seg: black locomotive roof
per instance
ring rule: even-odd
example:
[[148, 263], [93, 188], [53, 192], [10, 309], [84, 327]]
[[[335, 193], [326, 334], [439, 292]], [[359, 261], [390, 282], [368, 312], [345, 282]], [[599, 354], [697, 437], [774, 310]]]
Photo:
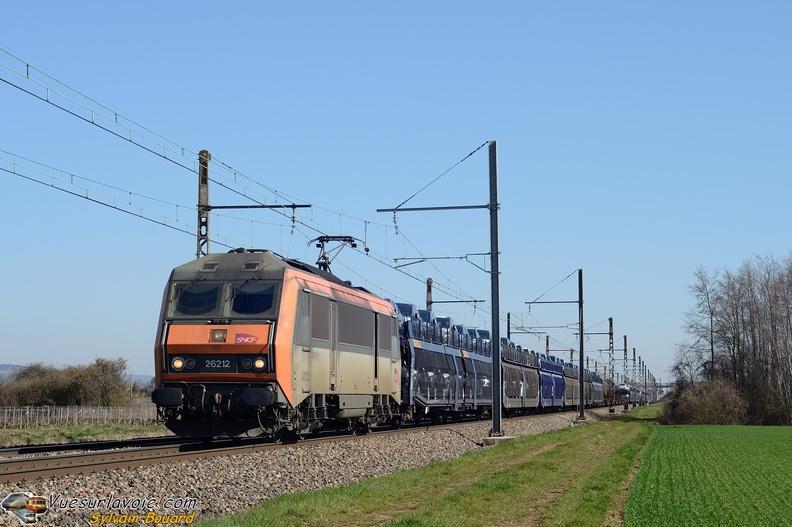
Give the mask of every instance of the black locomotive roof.
[[278, 279], [282, 277], [284, 268], [294, 268], [317, 276], [335, 284], [372, 294], [364, 288], [352, 286], [351, 282], [342, 280], [331, 273], [309, 264], [295, 259], [288, 259], [268, 250], [258, 250], [238, 249], [225, 253], [211, 254], [174, 268], [171, 280], [192, 280], [199, 276], [216, 280], [234, 280], [254, 276], [272, 279]]

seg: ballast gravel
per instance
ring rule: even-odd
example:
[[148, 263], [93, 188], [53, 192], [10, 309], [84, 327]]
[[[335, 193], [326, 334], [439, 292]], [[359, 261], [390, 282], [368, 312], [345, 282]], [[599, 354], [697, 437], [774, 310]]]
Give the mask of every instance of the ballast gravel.
[[[131, 524], [152, 525], [188, 524], [216, 516], [240, 512], [280, 494], [343, 486], [365, 479], [421, 467], [435, 461], [451, 459], [471, 450], [481, 449], [491, 427], [491, 421], [479, 421], [451, 428], [423, 427], [392, 435], [373, 435], [320, 443], [297, 443], [283, 448], [197, 460], [128, 468], [83, 475], [67, 476], [0, 486], [0, 501], [12, 492], [27, 492], [47, 498], [49, 510], [39, 517], [38, 525], [79, 526]], [[606, 408], [587, 412], [587, 421], [575, 422], [576, 412], [556, 413], [517, 419], [503, 419], [502, 429], [509, 436], [535, 435], [589, 422], [609, 413]], [[0, 515], [0, 525], [21, 525], [20, 521], [9, 513]]]

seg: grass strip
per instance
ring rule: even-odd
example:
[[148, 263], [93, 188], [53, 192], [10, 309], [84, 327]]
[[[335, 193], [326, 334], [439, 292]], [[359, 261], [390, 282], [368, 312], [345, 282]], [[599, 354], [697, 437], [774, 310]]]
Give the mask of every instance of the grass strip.
[[648, 427], [641, 421], [627, 422], [613, 421], [560, 430], [549, 434], [522, 437], [491, 448], [470, 452], [450, 461], [434, 463], [419, 470], [405, 471], [340, 488], [278, 496], [248, 511], [226, 518], [218, 518], [200, 523], [202, 527], [237, 526], [354, 526], [385, 525], [389, 527], [438, 526], [468, 527], [498, 525], [596, 525], [604, 523], [614, 494], [618, 494], [634, 463], [635, 456], [649, 438]]
[[[549, 526], [586, 526], [610, 524], [609, 513], [617, 504], [614, 499], [619, 496], [635, 464], [639, 454], [649, 442], [653, 430], [650, 426], [627, 426], [620, 424], [615, 426], [623, 435], [620, 441], [615, 444], [611, 450], [606, 450], [599, 455], [595, 452], [587, 461], [589, 469], [572, 482], [561, 499], [557, 501], [543, 513], [541, 524]], [[639, 425], [641, 421], [634, 421]]]
[[87, 441], [110, 440], [141, 437], [164, 436], [173, 435], [170, 431], [162, 425], [134, 425], [113, 423], [115, 424], [99, 424], [27, 428], [23, 429], [0, 429], [0, 445], [6, 447], [40, 444], [56, 444]]

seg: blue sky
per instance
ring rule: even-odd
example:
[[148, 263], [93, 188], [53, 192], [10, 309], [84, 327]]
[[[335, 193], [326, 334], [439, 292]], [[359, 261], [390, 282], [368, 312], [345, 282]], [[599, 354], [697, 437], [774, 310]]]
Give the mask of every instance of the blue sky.
[[[396, 219], [375, 209], [395, 207], [490, 139], [498, 142], [502, 332], [507, 312], [524, 327], [548, 327], [553, 349], [577, 348], [575, 305], [535, 305], [529, 311], [526, 300], [577, 300], [576, 268], [584, 269], [585, 332], [607, 332], [607, 318], [614, 317], [617, 357], [621, 358], [624, 334], [657, 378], [667, 379], [691, 299], [687, 290], [696, 268], [735, 269], [754, 255], [788, 257], [788, 209], [792, 107], [788, 2], [416, 2], [383, 3], [141, 2], [127, 5], [103, 2], [12, 4], [3, 7], [0, 76], [40, 95], [48, 87], [69, 99], [51, 98], [80, 115], [121, 115], [120, 123], [107, 126], [134, 141], [119, 138], [4, 82], [0, 86], [0, 168], [10, 169], [10, 160], [63, 181], [59, 186], [117, 206], [124, 204], [195, 231], [196, 174], [134, 144], [156, 145], [139, 132], [186, 155], [178, 161], [190, 165], [201, 148], [213, 153], [212, 175], [244, 174], [228, 185], [268, 203], [311, 203], [292, 230], [291, 218], [272, 211], [226, 211], [211, 220], [212, 252], [239, 246], [266, 248], [313, 263], [319, 253], [308, 241], [322, 233], [364, 238], [371, 253], [346, 248], [334, 261], [333, 272], [382, 295], [422, 305], [427, 276], [436, 280], [435, 300], [483, 299], [484, 305], [444, 304], [435, 310], [470, 326], [489, 327], [489, 276], [463, 260], [435, 260], [392, 270], [393, 258], [459, 256], [489, 251], [487, 211], [401, 213]], [[163, 288], [171, 268], [195, 257], [196, 237], [7, 173], [0, 172], [4, 252], [0, 270], [7, 278], [1, 310], [6, 324], [0, 362], [88, 363], [96, 357], [125, 357], [133, 374], [153, 374], [153, 344]], [[487, 148], [482, 148], [415, 197], [408, 206], [479, 205], [488, 202]], [[607, 335], [589, 335], [584, 345], [592, 367], [606, 363]], [[215, 206], [252, 203], [215, 184], [209, 194]], [[519, 334], [515, 342], [543, 351], [544, 335]], [[38, 86], [14, 74], [30, 64]], [[485, 256], [470, 256], [477, 265], [488, 266]]]

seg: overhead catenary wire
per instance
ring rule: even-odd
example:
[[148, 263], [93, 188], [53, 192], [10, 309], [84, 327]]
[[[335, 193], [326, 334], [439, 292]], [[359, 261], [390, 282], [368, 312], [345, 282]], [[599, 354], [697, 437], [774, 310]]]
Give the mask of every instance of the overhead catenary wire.
[[[197, 154], [110, 109], [95, 100], [76, 91], [44, 72], [24, 62], [25, 72], [24, 76], [45, 90], [48, 94], [43, 97], [39, 94], [0, 78], [4, 82], [116, 136], [130, 142], [191, 172], [197, 172]], [[275, 203], [280, 203], [288, 194], [281, 192], [243, 174], [220, 160], [214, 161], [227, 172], [212, 180], [216, 184], [236, 194], [259, 204], [265, 204], [268, 198], [244, 184], [237, 184], [238, 177], [251, 182], [255, 186], [273, 194]], [[157, 220], [153, 212], [137, 205], [128, 209], [105, 202], [92, 195], [87, 188], [83, 194], [78, 191], [72, 191], [19, 174], [7, 169], [1, 169], [5, 172], [46, 185], [65, 193], [133, 215], [194, 236], [189, 230], [193, 225], [185, 225], [178, 217], [174, 220], [164, 216]], [[303, 229], [320, 233], [334, 232], [311, 218], [300, 214], [298, 219], [291, 218], [282, 211], [274, 211], [292, 222], [292, 235], [295, 231], [308, 240], [309, 236]], [[85, 102], [51, 90], [43, 84], [31, 79], [31, 69], [84, 98]], [[485, 142], [401, 203], [397, 208], [401, 207], [431, 186], [487, 144]], [[132, 197], [144, 199], [187, 210], [194, 211], [195, 207], [187, 207], [156, 198], [106, 185], [114, 190], [127, 193], [130, 197], [126, 204], [132, 205]], [[376, 224], [385, 227], [387, 240], [388, 225], [368, 221], [318, 205], [316, 208], [338, 215], [340, 224], [343, 217], [366, 224]], [[55, 97], [49, 97], [51, 93], [83, 108], [90, 113], [89, 117], [69, 109], [66, 104], [59, 104]], [[455, 283], [437, 267], [431, 266], [458, 291], [447, 293], [455, 298], [466, 296], [460, 286]], [[283, 229], [285, 225], [249, 220], [237, 217], [217, 214], [217, 217], [222, 217], [236, 221], [251, 221], [251, 244], [253, 236], [252, 232], [253, 224], [272, 225]], [[232, 249], [243, 244], [230, 244], [213, 235], [212, 242]], [[143, 141], [134, 141], [137, 134], [158, 147], [146, 146]], [[113, 124], [124, 127], [129, 133], [124, 135], [114, 128]], [[93, 111], [85, 101], [102, 108], [102, 112]], [[74, 176], [98, 185], [104, 185], [96, 180]], [[398, 271], [417, 281], [423, 280], [406, 272]], [[22, 61], [4, 49], [0, 50], [17, 61]], [[104, 127], [99, 124], [103, 120], [107, 121]], [[415, 245], [407, 239], [403, 238], [416, 249]], [[539, 296], [538, 300], [554, 288]], [[391, 268], [395, 266], [380, 262]], [[303, 227], [294, 227], [295, 222]], [[11, 70], [0, 64], [0, 68], [5, 68]], [[261, 199], [252, 198], [258, 195]], [[440, 288], [439, 282], [435, 287]]]
[[[456, 284], [444, 273], [435, 265], [431, 261], [427, 261], [428, 264], [440, 274], [440, 275], [461, 292], [461, 287]], [[425, 257], [418, 248], [402, 233], [402, 238], [415, 250], [423, 257]], [[391, 266], [395, 269], [402, 270], [397, 266]], [[443, 286], [434, 286], [438, 288]], [[471, 299], [474, 297], [470, 296], [468, 297]]]
[[[172, 141], [75, 89], [45, 72], [31, 65], [0, 47], [0, 52], [17, 62], [16, 69], [0, 63], [0, 71], [12, 72], [20, 82], [15, 82], [0, 75], [0, 81], [59, 109], [116, 137], [131, 143], [188, 171], [198, 174], [198, 153]], [[269, 200], [278, 204], [289, 195], [253, 179], [214, 156], [212, 164], [216, 167], [210, 179], [213, 183], [245, 199], [260, 205], [266, 205]], [[310, 217], [303, 215], [288, 215], [285, 211], [270, 209], [291, 222], [293, 236], [295, 223], [320, 235], [334, 232], [314, 219], [312, 211]], [[453, 292], [449, 289], [443, 291], [451, 297], [460, 299], [473, 297], [464, 293], [461, 288], [433, 264], [434, 269], [458, 291]], [[485, 142], [402, 203], [402, 205], [424, 190], [489, 143]], [[321, 210], [368, 225], [379, 225], [386, 228], [386, 239], [388, 225], [365, 220], [324, 207], [316, 206]], [[240, 183], [240, 179], [250, 182], [256, 187], [271, 193], [275, 198], [269, 198], [252, 188]], [[92, 200], [112, 208], [116, 207], [100, 200]], [[399, 270], [402, 274], [423, 281], [409, 273]], [[156, 223], [167, 225], [168, 218], [164, 218]], [[309, 235], [296, 228], [298, 233], [308, 239]], [[178, 229], [188, 233], [190, 225]], [[215, 242], [228, 247], [238, 245]], [[81, 194], [65, 190], [76, 197]], [[22, 81], [30, 83], [28, 87], [22, 86]], [[436, 288], [442, 291], [441, 286], [437, 281]], [[418, 250], [411, 241], [407, 240], [413, 248]], [[304, 201], [294, 198], [291, 202]], [[48, 83], [56, 84], [54, 89]]]
[[547, 290], [532, 301], [528, 302], [529, 307], [531, 303], [539, 301], [542, 298], [547, 294], [553, 290], [572, 276], [578, 272], [578, 269], [575, 269], [568, 275], [556, 284]]
[[[161, 217], [157, 223], [169, 224], [181, 224], [185, 226], [180, 229], [189, 233], [189, 229], [195, 230], [196, 226], [192, 221], [186, 223], [179, 219], [179, 210], [196, 211], [196, 207], [172, 202], [105, 183], [70, 172], [0, 149], [0, 162], [8, 163], [8, 168], [2, 168], [3, 172], [31, 181], [45, 185], [78, 197], [91, 198], [88, 200], [105, 205], [111, 208], [123, 209], [122, 204], [141, 211], [139, 214], [126, 210], [134, 215], [145, 216], [144, 212]], [[139, 204], [134, 203], [135, 199], [144, 200], [174, 208], [177, 216], [172, 218], [161, 213], [147, 209]], [[225, 218], [238, 221], [250, 221], [258, 224], [274, 226], [281, 226], [274, 223], [238, 217], [231, 215], [212, 212], [213, 216], [217, 218]], [[94, 185], [118, 194], [114, 197], [94, 188], [89, 188], [88, 184]], [[215, 238], [227, 241], [220, 244], [226, 246], [228, 238]], [[70, 186], [75, 187], [73, 191], [66, 189]], [[232, 247], [239, 247], [238, 243]], [[79, 180], [83, 185], [78, 184]], [[94, 194], [94, 198], [89, 197]]]
[[[177, 218], [171, 218], [160, 213], [148, 210], [131, 202], [133, 197], [149, 200], [172, 207], [196, 212], [197, 208], [148, 196], [59, 169], [4, 150], [0, 150], [6, 156], [0, 156], [0, 160], [8, 163], [10, 168], [0, 167], [3, 172], [56, 189], [68, 194], [159, 224], [189, 235], [193, 235], [197, 227], [195, 223], [185, 223]], [[78, 185], [74, 180], [79, 180], [112, 190], [130, 198], [127, 202], [134, 210], [120, 206], [124, 201], [96, 190]], [[217, 214], [213, 212], [214, 217], [267, 225], [284, 226], [267, 222], [256, 221], [225, 214]], [[225, 238], [214, 236], [212, 242], [227, 248], [234, 248], [244, 245]], [[460, 291], [452, 291], [438, 282], [436, 288], [453, 298], [462, 299], [465, 295]], [[366, 256], [373, 256], [375, 261], [392, 268], [384, 257], [368, 252]], [[402, 274], [423, 283], [426, 279], [399, 270]], [[298, 227], [293, 228], [307, 240], [309, 236]], [[38, 169], [19, 162], [20, 159], [30, 164], [39, 165]], [[69, 190], [66, 186], [72, 186], [77, 190]], [[47, 173], [45, 169], [58, 174]]]
[[[155, 223], [186, 234], [195, 235], [184, 227], [179, 227], [173, 223], [178, 223], [178, 219], [169, 224], [167, 218], [157, 219], [153, 217], [146, 215], [144, 209], [140, 208], [138, 212], [120, 207], [90, 196], [91, 195], [78, 193], [52, 184], [48, 184], [37, 179], [0, 166], [0, 171], [6, 172], [13, 175], [44, 185], [48, 186], [54, 189], [91, 202]], [[221, 239], [213, 238], [212, 242], [229, 248], [234, 248], [235, 244], [228, 244], [227, 241], [221, 241]]]
[[[1, 76], [0, 80], [32, 96], [82, 120], [194, 173], [198, 173], [198, 152], [172, 141], [101, 103], [41, 70], [32, 66], [1, 47], [0, 51], [24, 66], [24, 72], [2, 64], [0, 68], [10, 72], [44, 90], [44, 94], [37, 93]], [[284, 204], [279, 199], [288, 198], [290, 202], [305, 201], [266, 185], [250, 177], [214, 156], [212, 162], [215, 167], [211, 181], [243, 197], [261, 205], [266, 204], [267, 197], [244, 185], [239, 184], [238, 179], [241, 178], [273, 194], [275, 198], [269, 198], [277, 204]], [[60, 89], [54, 89], [31, 77], [31, 71], [35, 72], [57, 84]], [[360, 222], [367, 221], [347, 214], [317, 205], [322, 210]], [[241, 188], [233, 189], [230, 181]], [[318, 233], [323, 230], [310, 227]], [[56, 102], [56, 95], [63, 103]], [[72, 103], [68, 108], [64, 102]], [[88, 103], [99, 108], [92, 108]]]
[[[0, 160], [11, 164], [11, 168], [0, 167], [2, 171], [55, 189], [74, 196], [126, 213], [192, 236], [195, 229], [195, 224], [185, 224], [179, 220], [167, 217], [132, 203], [132, 196], [178, 208], [195, 211], [195, 207], [175, 203], [127, 190], [114, 185], [110, 185], [25, 158], [4, 150], [0, 150], [6, 156], [0, 156]], [[130, 197], [126, 204], [132, 205], [135, 210], [130, 210], [119, 206], [120, 199], [103, 194], [96, 190], [78, 185], [74, 180], [80, 180], [113, 190]], [[436, 281], [435, 288], [452, 298], [464, 301], [465, 292], [448, 290], [442, 283]], [[42, 170], [36, 170], [10, 158], [12, 157], [23, 160], [64, 176], [59, 178]], [[242, 244], [230, 242], [227, 238], [213, 237], [212, 242], [228, 248], [236, 248]], [[273, 224], [222, 214], [215, 215], [228, 219], [284, 227], [283, 225]], [[369, 278], [362, 275], [347, 265], [340, 263], [347, 271], [367, 283], [374, 283]], [[425, 283], [425, 278], [406, 272], [401, 269], [395, 269], [401, 273], [421, 283]], [[366, 253], [366, 256], [374, 256], [374, 260], [389, 267], [394, 268], [385, 259], [376, 254]], [[481, 307], [476, 310], [483, 322], [487, 322], [481, 314], [491, 314], [488, 309]], [[80, 191], [72, 191], [57, 185], [56, 181], [63, 185], [71, 185]], [[19, 169], [26, 169], [38, 174], [39, 179], [24, 173]], [[552, 338], [554, 345], [561, 347], [566, 345], [556, 338]], [[421, 252], [409, 239], [404, 238], [416, 251]], [[308, 235], [296, 228], [298, 232], [307, 239]], [[457, 287], [444, 273], [439, 273]], [[386, 287], [377, 285], [383, 291], [388, 291]], [[389, 292], [389, 296], [398, 297], [395, 293]], [[51, 179], [49, 184], [41, 178]], [[534, 314], [528, 313], [538, 323]], [[433, 265], [436, 271], [440, 271]]]
[[[65, 112], [112, 134], [194, 173], [198, 172], [198, 153], [164, 137], [115, 111], [48, 74], [32, 66], [1, 47], [0, 51], [16, 61], [24, 70], [24, 72], [0, 63], [0, 70], [4, 69], [44, 90], [44, 94], [38, 94], [1, 76], [2, 81]], [[279, 198], [288, 195], [251, 178], [214, 156], [213, 165], [227, 171], [227, 174], [214, 170], [210, 181], [242, 197], [260, 205], [267, 205], [267, 198], [249, 187], [238, 184], [238, 178], [242, 178], [276, 195], [274, 202], [279, 205]], [[316, 226], [310, 225], [305, 216], [300, 215], [290, 219], [301, 224], [319, 234], [333, 233], [333, 230], [316, 222]], [[31, 71], [35, 72], [57, 84], [60, 89], [53, 89], [31, 77]], [[323, 207], [316, 207], [342, 217], [346, 217], [361, 222], [365, 220]], [[72, 103], [73, 109], [67, 108], [65, 104], [55, 103], [53, 95]], [[271, 209], [276, 213], [286, 217], [285, 213], [276, 209]], [[124, 129], [125, 134], [109, 127]], [[228, 182], [232, 182], [240, 187], [235, 189]], [[97, 106], [99, 110], [90, 107], [87, 103]], [[143, 139], [149, 144], [138, 141], [136, 137]], [[157, 149], [151, 148], [151, 144], [158, 145]], [[293, 197], [292, 202], [301, 200]], [[71, 94], [65, 96], [61, 91]]]
[[472, 156], [479, 150], [485, 146], [486, 146], [490, 143], [487, 141], [482, 144], [463, 158], [431, 181], [419, 190], [395, 207], [396, 210], [400, 208], [415, 197], [455, 168]]

